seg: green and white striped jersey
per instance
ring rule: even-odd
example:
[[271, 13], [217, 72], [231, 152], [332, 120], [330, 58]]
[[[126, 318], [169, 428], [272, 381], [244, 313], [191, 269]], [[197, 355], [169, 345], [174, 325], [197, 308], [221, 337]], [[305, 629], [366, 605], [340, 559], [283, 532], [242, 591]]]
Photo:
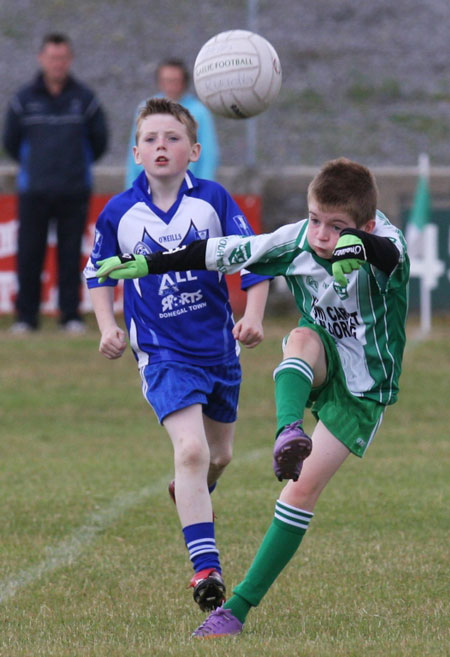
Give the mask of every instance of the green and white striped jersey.
[[230, 236], [208, 239], [206, 253], [206, 268], [232, 274], [244, 268], [259, 274], [284, 276], [303, 318], [324, 328], [334, 339], [341, 361], [349, 391], [356, 396], [371, 399], [384, 405], [393, 404], [397, 400], [398, 384], [405, 341], [405, 325], [407, 313], [409, 265], [403, 234], [378, 210], [373, 234], [391, 239], [400, 253], [399, 263], [389, 276], [365, 261], [360, 269], [348, 275], [348, 287], [340, 287], [332, 275], [331, 262], [318, 257], [309, 246], [307, 239], [308, 219], [283, 226], [272, 233], [246, 237]]

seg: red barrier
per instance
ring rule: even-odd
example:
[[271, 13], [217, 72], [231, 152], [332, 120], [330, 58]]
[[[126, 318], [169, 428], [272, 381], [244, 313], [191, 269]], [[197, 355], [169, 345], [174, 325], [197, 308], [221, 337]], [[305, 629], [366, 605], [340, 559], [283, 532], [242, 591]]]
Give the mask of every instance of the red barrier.
[[[0, 314], [13, 314], [15, 298], [17, 293], [17, 285], [15, 257], [17, 242], [17, 226], [16, 197], [12, 195], [0, 195]], [[57, 289], [56, 236], [54, 231], [50, 230], [46, 257], [42, 277], [41, 310], [43, 314], [55, 314], [57, 310]], [[83, 268], [92, 248], [94, 237], [95, 223], [98, 215], [112, 195], [94, 195], [91, 200], [87, 225], [83, 240], [81, 262], [79, 267]], [[241, 209], [248, 219], [255, 232], [261, 232], [261, 202], [260, 197], [253, 195], [239, 195], [234, 197]], [[240, 290], [239, 273], [227, 277], [233, 311], [237, 314], [241, 314], [245, 306], [245, 293]], [[90, 312], [92, 308], [86, 286], [82, 285], [81, 309], [83, 313]], [[122, 304], [122, 287], [120, 283], [116, 289], [115, 301], [117, 311], [121, 310]]]

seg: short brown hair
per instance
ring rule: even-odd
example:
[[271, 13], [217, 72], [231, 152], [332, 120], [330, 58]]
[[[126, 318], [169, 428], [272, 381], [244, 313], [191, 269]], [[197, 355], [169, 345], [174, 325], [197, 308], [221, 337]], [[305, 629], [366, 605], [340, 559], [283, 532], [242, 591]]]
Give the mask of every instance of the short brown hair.
[[368, 168], [358, 163], [345, 158], [339, 158], [325, 163], [319, 172], [313, 179], [308, 187], [308, 201], [313, 197], [319, 205], [326, 209], [337, 209], [347, 212], [355, 222], [356, 226], [360, 227], [375, 218], [377, 206], [378, 192], [375, 178]]
[[43, 38], [41, 43], [40, 50], [41, 52], [48, 44], [57, 45], [65, 45], [71, 50], [73, 50], [72, 40], [65, 34], [56, 32], [46, 33]]
[[193, 145], [197, 142], [197, 136], [198, 124], [188, 110], [180, 104], [165, 98], [150, 98], [139, 112], [137, 119], [137, 126], [135, 138], [137, 144], [139, 136], [140, 128], [143, 120], [149, 116], [156, 114], [168, 114], [173, 116], [186, 127], [189, 139]]
[[169, 58], [161, 61], [158, 65], [156, 71], [156, 80], [158, 83], [158, 79], [161, 69], [167, 67], [178, 68], [182, 73], [184, 82], [186, 87], [189, 85], [190, 79], [190, 74], [188, 69], [184, 61], [178, 58]]

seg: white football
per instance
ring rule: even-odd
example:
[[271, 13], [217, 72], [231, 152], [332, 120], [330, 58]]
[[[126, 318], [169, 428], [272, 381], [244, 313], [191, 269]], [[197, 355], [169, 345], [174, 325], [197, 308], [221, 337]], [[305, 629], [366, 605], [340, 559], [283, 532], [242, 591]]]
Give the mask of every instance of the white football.
[[215, 114], [234, 119], [245, 119], [261, 113], [274, 101], [280, 90], [282, 79], [281, 65], [276, 51], [268, 41], [258, 34], [244, 30], [232, 30], [217, 34], [206, 42], [200, 50], [194, 64], [193, 78], [196, 92], [200, 100]]

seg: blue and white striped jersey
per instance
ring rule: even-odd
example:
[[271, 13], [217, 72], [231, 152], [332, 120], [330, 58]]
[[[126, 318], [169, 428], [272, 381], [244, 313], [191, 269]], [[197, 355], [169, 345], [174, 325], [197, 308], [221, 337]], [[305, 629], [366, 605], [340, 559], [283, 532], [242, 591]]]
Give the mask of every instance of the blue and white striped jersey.
[[[172, 360], [202, 365], [216, 365], [237, 357], [240, 347], [231, 334], [234, 323], [224, 274], [217, 272], [192, 270], [185, 272], [172, 272], [124, 281], [124, 317], [130, 338], [130, 343], [140, 367], [149, 363]], [[148, 254], [153, 252], [173, 249], [199, 239], [229, 235], [252, 235], [253, 231], [239, 207], [228, 192], [218, 183], [196, 178], [188, 171], [174, 204], [166, 213], [154, 205], [145, 172], [138, 177], [131, 188], [111, 199], [98, 217], [94, 247], [84, 272], [88, 287], [113, 286], [118, 282], [110, 279], [101, 285], [95, 276], [99, 260], [122, 253]], [[241, 286], [245, 289], [269, 277], [243, 271]]]

